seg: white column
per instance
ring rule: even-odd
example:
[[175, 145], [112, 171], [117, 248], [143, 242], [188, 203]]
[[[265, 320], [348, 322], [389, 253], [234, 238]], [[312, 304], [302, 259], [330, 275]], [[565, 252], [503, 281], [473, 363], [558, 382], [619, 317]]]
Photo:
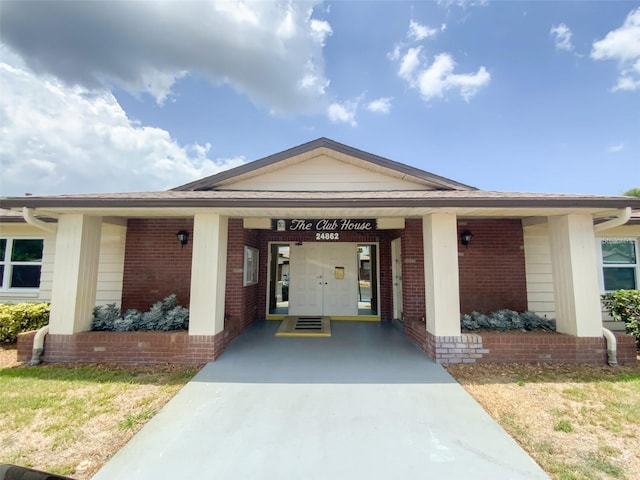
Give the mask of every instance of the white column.
[[59, 217], [57, 232], [54, 265], [50, 320], [50, 334], [73, 334], [78, 332], [91, 330], [92, 310], [95, 304], [100, 247], [102, 217], [97, 217], [78, 214], [70, 214]]
[[461, 335], [460, 319], [457, 219], [455, 214], [431, 214], [423, 217], [423, 239], [425, 283], [426, 318], [427, 331], [436, 336], [457, 336]]
[[580, 337], [600, 337], [602, 333], [602, 322], [597, 269], [598, 269], [592, 218], [590, 215], [549, 216], [549, 227], [554, 294], [555, 299], [558, 331]]
[[224, 327], [227, 250], [228, 218], [217, 214], [195, 214], [194, 219], [192, 269], [191, 279], [189, 335], [213, 335], [223, 331]]

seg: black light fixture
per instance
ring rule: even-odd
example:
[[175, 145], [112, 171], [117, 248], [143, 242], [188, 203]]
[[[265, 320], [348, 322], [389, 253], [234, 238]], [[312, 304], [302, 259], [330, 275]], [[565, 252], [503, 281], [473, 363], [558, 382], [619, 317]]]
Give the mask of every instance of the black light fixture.
[[470, 230], [466, 230], [461, 233], [461, 242], [467, 249], [473, 235]]
[[176, 236], [178, 240], [182, 247], [188, 243], [188, 239], [189, 235], [188, 231], [184, 230], [181, 230], [176, 233]]

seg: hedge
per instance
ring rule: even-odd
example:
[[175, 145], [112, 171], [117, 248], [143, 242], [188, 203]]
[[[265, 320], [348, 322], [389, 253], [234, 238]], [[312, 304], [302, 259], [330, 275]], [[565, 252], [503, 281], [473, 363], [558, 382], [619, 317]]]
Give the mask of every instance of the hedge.
[[50, 307], [48, 303], [22, 303], [18, 304], [0, 304], [0, 343], [15, 343], [19, 333], [38, 329], [48, 324], [49, 322]]
[[626, 332], [636, 337], [636, 342], [639, 349], [640, 347], [640, 290], [618, 290], [616, 291], [602, 295], [602, 303], [615, 321], [621, 321], [625, 323], [626, 328]]

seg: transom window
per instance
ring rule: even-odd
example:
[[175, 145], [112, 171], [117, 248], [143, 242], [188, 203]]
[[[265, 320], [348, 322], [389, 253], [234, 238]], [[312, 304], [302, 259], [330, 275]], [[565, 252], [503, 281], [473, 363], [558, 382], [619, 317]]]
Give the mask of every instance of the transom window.
[[638, 274], [639, 270], [638, 253], [638, 245], [636, 240], [630, 239], [603, 239], [600, 241], [601, 247], [602, 269], [603, 282], [605, 292], [625, 289], [638, 289]]
[[19, 289], [30, 289], [39, 288], [42, 263], [43, 243], [43, 239], [0, 238], [0, 290]]

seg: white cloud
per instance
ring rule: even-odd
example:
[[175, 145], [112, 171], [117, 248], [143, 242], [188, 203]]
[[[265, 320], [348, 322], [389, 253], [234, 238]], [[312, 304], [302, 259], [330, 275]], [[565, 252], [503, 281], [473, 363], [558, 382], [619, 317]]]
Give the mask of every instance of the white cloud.
[[69, 87], [57, 80], [39, 78], [28, 71], [0, 63], [0, 122], [2, 129], [0, 140], [0, 162], [2, 166], [2, 179], [0, 189], [1, 195], [21, 195], [27, 192], [38, 194], [164, 190], [243, 163], [245, 158], [211, 160], [210, 146], [197, 144], [182, 146], [172, 139], [167, 131], [138, 124], [130, 120], [112, 95], [107, 92], [91, 92], [81, 87]]
[[618, 61], [619, 78], [617, 83], [613, 88], [614, 91], [619, 90], [626, 90], [631, 91], [640, 89], [640, 6], [629, 13], [622, 26], [607, 33], [605, 37], [593, 43], [591, 54], [591, 58], [595, 60], [614, 60]]
[[574, 48], [571, 41], [572, 33], [569, 27], [566, 24], [562, 23], [561, 24], [552, 26], [550, 30], [550, 35], [554, 37], [555, 45], [556, 49], [561, 50], [570, 51]]
[[464, 9], [474, 7], [483, 6], [487, 6], [489, 2], [488, 0], [437, 0], [437, 4], [446, 8], [451, 8], [449, 7], [455, 6], [460, 7]]
[[[332, 31], [328, 22], [313, 17], [313, 9], [321, 0], [277, 1], [246, 0], [235, 2], [216, 0], [189, 2], [170, 0], [159, 2], [90, 1], [84, 2], [50, 0], [46, 2], [3, 2], [1, 42], [22, 57], [29, 68], [37, 73], [54, 75], [70, 86], [77, 85], [100, 92], [116, 84], [133, 94], [148, 93], [160, 104], [168, 98], [175, 83], [188, 72], [208, 79], [215, 84], [227, 84], [259, 105], [264, 105], [276, 112], [307, 112], [322, 108], [324, 90], [317, 85], [325, 85], [323, 48], [326, 38]], [[314, 77], [313, 88], [306, 88], [308, 77]]]
[[353, 127], [358, 126], [355, 117], [358, 103], [353, 101], [348, 101], [342, 104], [335, 102], [328, 107], [327, 114], [331, 122], [336, 123], [346, 123]]
[[438, 33], [438, 29], [431, 28], [427, 26], [421, 24], [411, 19], [407, 35], [409, 39], [416, 41], [421, 41]]
[[[423, 45], [409, 47], [405, 41], [395, 44], [393, 51], [386, 55], [390, 60], [399, 64], [397, 73], [400, 78], [406, 81], [409, 87], [418, 90], [422, 98], [428, 102], [435, 98], [444, 98], [446, 93], [456, 91], [467, 101], [477, 93], [479, 89], [489, 84], [490, 80], [490, 74], [484, 66], [480, 67], [476, 73], [454, 73], [455, 63], [452, 56], [446, 52], [434, 56], [434, 62], [429, 66], [425, 66], [427, 61], [423, 57]], [[409, 39], [419, 42], [446, 30], [446, 24], [441, 24], [440, 30], [427, 27], [411, 19], [407, 35]], [[458, 6], [475, 6], [475, 2], [467, 2], [461, 1]], [[457, 2], [446, 2], [448, 7]]]
[[369, 111], [376, 113], [388, 114], [390, 112], [392, 97], [381, 97], [368, 103], [366, 107]]
[[621, 151], [624, 150], [624, 144], [622, 143], [618, 143], [620, 144], [616, 144], [612, 145], [607, 149], [609, 153], [616, 153]]
[[457, 91], [468, 102], [480, 89], [490, 84], [491, 75], [483, 65], [474, 73], [459, 74], [454, 72], [456, 64], [451, 55], [447, 53], [443, 53], [436, 55], [432, 64], [421, 69], [422, 61], [420, 57], [421, 47], [416, 48], [409, 49], [401, 60], [398, 75], [408, 82], [409, 86], [418, 90], [422, 98], [427, 102], [437, 98], [444, 98], [448, 92]]
[[409, 48], [401, 60], [399, 69], [398, 74], [401, 78], [407, 81], [412, 85], [414, 84], [414, 74], [415, 70], [419, 67], [421, 62], [420, 55], [422, 47], [415, 47], [413, 48]]
[[453, 73], [455, 66], [453, 59], [449, 54], [443, 53], [436, 56], [433, 63], [427, 68], [419, 73], [417, 83], [421, 95], [427, 102], [434, 98], [443, 98], [446, 92], [452, 90], [458, 90], [461, 96], [467, 101], [476, 94], [479, 89], [489, 84], [490, 80], [490, 75], [484, 66], [480, 67], [478, 71], [474, 74], [457, 74]]

